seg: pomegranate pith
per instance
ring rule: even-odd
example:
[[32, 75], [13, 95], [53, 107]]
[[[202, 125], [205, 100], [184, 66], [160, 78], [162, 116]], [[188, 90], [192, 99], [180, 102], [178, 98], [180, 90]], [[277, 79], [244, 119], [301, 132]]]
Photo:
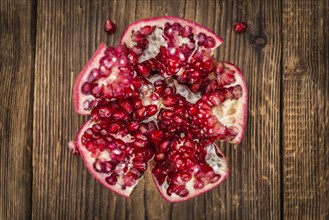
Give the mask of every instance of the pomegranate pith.
[[[224, 41], [214, 33], [195, 23], [181, 18], [166, 16], [140, 20], [129, 25], [121, 39], [119, 46], [114, 48], [101, 44], [79, 75], [74, 88], [74, 105], [77, 113], [92, 117], [82, 127], [77, 136], [76, 145], [90, 173], [100, 182], [113, 191], [127, 197], [143, 176], [149, 163], [156, 186], [163, 197], [170, 202], [178, 202], [188, 200], [213, 188], [225, 180], [228, 174], [228, 166], [225, 158], [214, 141], [221, 140], [235, 144], [240, 143], [244, 132], [247, 106], [247, 89], [240, 69], [230, 63], [217, 61], [212, 58], [213, 51]], [[70, 149], [74, 149], [72, 142]]]

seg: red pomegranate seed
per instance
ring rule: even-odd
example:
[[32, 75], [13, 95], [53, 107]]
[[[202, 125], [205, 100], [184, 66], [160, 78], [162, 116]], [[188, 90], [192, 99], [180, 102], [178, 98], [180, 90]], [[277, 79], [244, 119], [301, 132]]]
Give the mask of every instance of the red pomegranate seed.
[[115, 32], [116, 28], [114, 23], [110, 20], [106, 20], [104, 27], [105, 32], [109, 34], [111, 34]]
[[141, 107], [134, 112], [134, 116], [136, 119], [140, 119], [145, 117], [146, 115], [146, 108], [143, 106]]
[[203, 33], [199, 33], [198, 38], [198, 45], [200, 46], [204, 46], [205, 42], [206, 42], [207, 36]]
[[150, 137], [151, 141], [154, 141], [152, 142], [156, 144], [160, 143], [161, 139], [162, 141], [163, 135], [163, 131], [159, 130], [154, 130], [150, 132]]
[[172, 25], [173, 35], [176, 36], [177, 36], [181, 34], [182, 28], [181, 24], [177, 23], [175, 23]]
[[163, 105], [167, 107], [172, 107], [176, 105], [177, 99], [174, 95], [166, 95], [168, 96], [164, 96], [163, 99]]
[[241, 33], [245, 32], [247, 28], [247, 24], [244, 22], [236, 22], [234, 25], [234, 31], [237, 33]]
[[107, 106], [102, 106], [104, 107], [100, 107], [98, 111], [101, 118], [102, 117], [107, 118], [111, 116], [111, 109]]
[[133, 112], [133, 108], [131, 104], [128, 100], [123, 100], [125, 101], [119, 102], [119, 105], [129, 114], [131, 114]]
[[207, 38], [205, 42], [205, 47], [207, 48], [211, 48], [215, 46], [215, 40], [211, 37], [207, 37]]
[[115, 120], [120, 120], [124, 119], [126, 115], [122, 110], [117, 109], [113, 111], [112, 116]]
[[86, 95], [89, 95], [91, 93], [91, 89], [92, 85], [89, 83], [87, 82], [83, 84], [82, 89], [82, 93]]
[[144, 40], [145, 38], [146, 37], [142, 34], [141, 33], [140, 31], [137, 31], [133, 33], [132, 37], [132, 41], [136, 42], [140, 42]]
[[138, 63], [140, 64], [137, 64], [136, 69], [136, 71], [140, 74], [145, 77], [148, 77], [151, 73], [151, 72], [150, 68], [146, 65], [142, 63]]
[[138, 130], [140, 126], [139, 122], [135, 121], [131, 121], [133, 122], [128, 122], [126, 125], [127, 129], [130, 131], [137, 131]]
[[78, 155], [79, 153], [77, 146], [75, 141], [69, 141], [68, 146], [69, 149], [73, 155]]
[[203, 181], [201, 180], [197, 180], [199, 181], [196, 181], [193, 187], [196, 189], [200, 190], [200, 189], [204, 188], [205, 185]]
[[105, 181], [110, 185], [115, 185], [117, 182], [117, 178], [116, 174], [113, 173], [111, 176], [106, 178]]
[[147, 116], [151, 116], [155, 114], [157, 114], [155, 113], [159, 110], [158, 109], [156, 105], [148, 105], [146, 108], [146, 114]]
[[99, 75], [103, 77], [108, 77], [110, 75], [111, 71], [104, 66], [101, 66], [99, 71]]
[[188, 37], [192, 35], [192, 27], [188, 26], [185, 26], [182, 30], [181, 36], [184, 37]]
[[148, 26], [145, 26], [140, 29], [140, 33], [144, 35], [150, 35], [155, 30], [155, 26], [151, 26], [147, 25]]
[[97, 68], [95, 68], [91, 70], [87, 80], [87, 82], [91, 83], [92, 82], [95, 80], [100, 78], [99, 71]]

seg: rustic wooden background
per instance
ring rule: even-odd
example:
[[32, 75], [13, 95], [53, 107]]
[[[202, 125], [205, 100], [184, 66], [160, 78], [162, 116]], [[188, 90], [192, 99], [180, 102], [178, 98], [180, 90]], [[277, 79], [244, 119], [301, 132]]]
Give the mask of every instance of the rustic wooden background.
[[[329, 39], [329, 0], [306, 1], [290, 0], [235, 0], [197, 0], [139, 0], [74, 1], [70, 0], [0, 0], [1, 9], [0, 32], [0, 107], [0, 219], [216, 219], [329, 219]], [[231, 171], [228, 180], [214, 190], [184, 203], [169, 204], [160, 197], [149, 175], [139, 184], [128, 200], [111, 192], [94, 180], [85, 168], [81, 159], [72, 156], [67, 149], [67, 142], [75, 137], [75, 133], [85, 118], [74, 113], [72, 102], [72, 90], [77, 74], [96, 49], [101, 40], [112, 46], [117, 44], [125, 26], [140, 18], [160, 15], [176, 15], [195, 21], [210, 28], [224, 38], [225, 42], [215, 54], [219, 59], [234, 62], [243, 70], [249, 91], [248, 122], [243, 143], [237, 147], [222, 144], [221, 147], [228, 159]], [[246, 21], [249, 25], [247, 33], [238, 36], [231, 30], [235, 20]], [[108, 17], [118, 24], [117, 32], [109, 38], [103, 30], [103, 24]]]

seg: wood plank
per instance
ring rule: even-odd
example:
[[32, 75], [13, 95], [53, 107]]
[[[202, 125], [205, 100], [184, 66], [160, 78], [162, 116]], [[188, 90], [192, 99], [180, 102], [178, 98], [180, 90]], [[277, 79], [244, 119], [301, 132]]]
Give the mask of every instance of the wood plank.
[[[240, 67], [246, 79], [249, 96], [247, 125], [245, 135], [241, 145], [235, 147], [221, 144], [230, 166], [230, 176], [224, 185], [218, 188], [211, 193], [206, 194], [207, 202], [207, 219], [279, 219], [281, 215], [280, 198], [280, 87], [281, 35], [281, 6], [280, 1], [244, 1], [217, 1], [215, 6], [216, 10], [214, 19], [208, 17], [208, 23], [215, 22], [213, 29], [226, 40], [220, 48], [217, 56], [221, 60], [226, 60], [236, 64]], [[246, 21], [249, 27], [245, 34], [236, 34], [231, 30], [235, 21]]]
[[31, 215], [31, 195], [32, 173], [32, 135], [33, 103], [34, 55], [34, 43], [35, 39], [34, 20], [34, 11], [32, 1], [18, 1], [2, 0], [0, 3], [0, 72], [1, 77], [0, 84], [0, 92], [1, 96], [0, 103], [1, 108], [0, 119], [0, 219], [30, 219]]
[[283, 61], [284, 65], [283, 86], [283, 94], [284, 162], [284, 217], [288, 219], [329, 219], [329, 147], [328, 143], [329, 125], [328, 117], [329, 113], [329, 71], [328, 55], [329, 47], [328, 40], [329, 32], [328, 21], [329, 2], [324, 0], [314, 1], [293, 1], [283, 0], [283, 14]]
[[98, 46], [100, 41], [113, 41], [113, 36], [108, 38], [103, 29], [104, 23], [108, 16], [113, 18], [118, 8], [118, 3], [114, 1], [107, 1], [103, 4], [99, 1], [62, 1], [38, 1], [37, 8], [37, 27], [35, 80], [34, 125], [33, 139], [34, 143], [33, 158], [33, 197], [32, 218], [37, 219], [91, 219], [95, 217], [112, 219], [117, 215], [116, 210], [122, 210], [121, 204], [125, 204], [124, 199], [112, 194], [93, 179], [86, 169], [81, 159], [73, 157], [67, 150], [67, 144], [70, 139], [74, 139], [78, 129], [86, 118], [74, 114], [72, 96], [73, 86], [77, 75], [86, 62]]

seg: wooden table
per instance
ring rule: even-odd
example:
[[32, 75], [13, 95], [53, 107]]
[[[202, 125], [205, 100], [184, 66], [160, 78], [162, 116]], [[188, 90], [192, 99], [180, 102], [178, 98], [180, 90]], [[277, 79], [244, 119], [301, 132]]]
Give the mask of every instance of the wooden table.
[[[187, 0], [160, 1], [142, 0], [69, 1], [61, 0], [0, 0], [1, 9], [0, 54], [0, 92], [1, 96], [0, 133], [0, 179], [0, 219], [206, 219], [329, 219], [329, 42], [329, 0], [301, 1], [225, 0], [221, 1], [201, 0], [197, 1]], [[237, 147], [221, 144], [221, 148], [228, 159], [231, 172], [229, 178], [217, 188], [192, 200], [177, 204], [170, 204], [164, 201], [157, 192], [149, 173], [137, 187], [128, 200], [111, 192], [94, 180], [85, 168], [81, 159], [72, 156], [67, 149], [67, 142], [74, 138], [77, 130], [86, 118], [75, 114], [72, 105], [72, 89], [78, 73], [95, 50], [101, 40], [112, 46], [118, 43], [125, 26], [139, 18], [161, 15], [176, 15], [195, 21], [210, 28], [224, 38], [225, 42], [215, 54], [218, 59], [234, 62], [243, 70], [249, 92], [248, 122], [243, 143]], [[109, 17], [118, 25], [116, 33], [108, 38], [103, 29], [103, 23]], [[235, 20], [248, 22], [248, 32], [240, 35], [233, 33], [232, 27]]]

